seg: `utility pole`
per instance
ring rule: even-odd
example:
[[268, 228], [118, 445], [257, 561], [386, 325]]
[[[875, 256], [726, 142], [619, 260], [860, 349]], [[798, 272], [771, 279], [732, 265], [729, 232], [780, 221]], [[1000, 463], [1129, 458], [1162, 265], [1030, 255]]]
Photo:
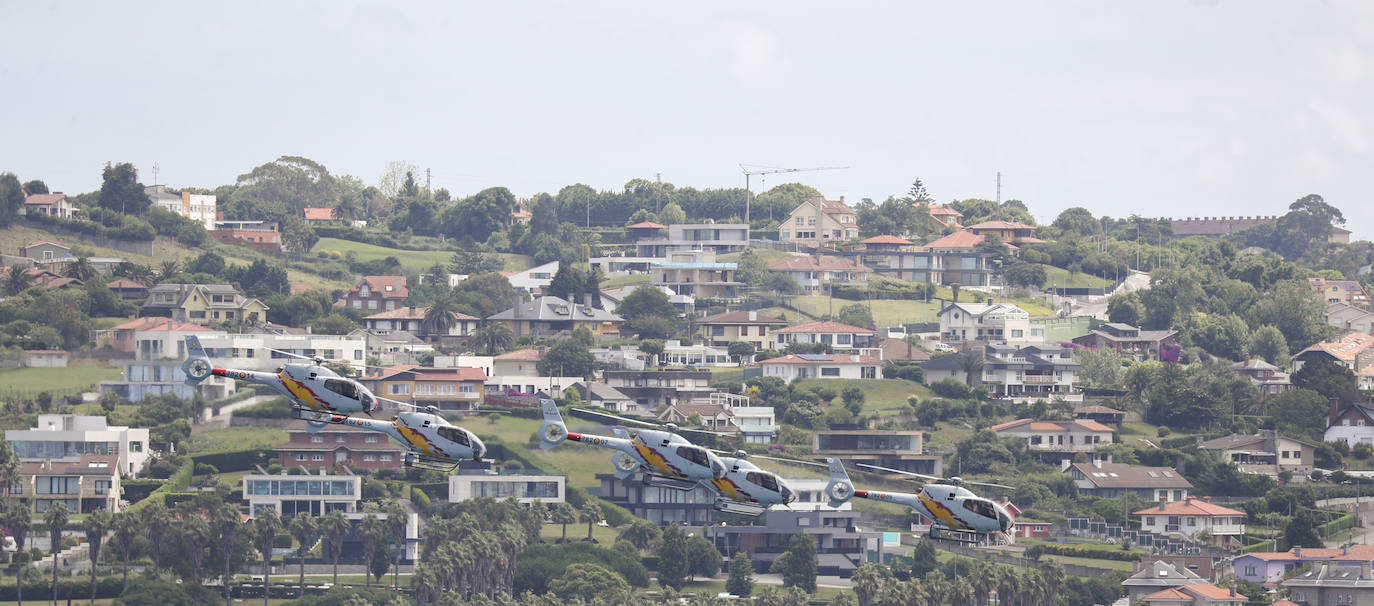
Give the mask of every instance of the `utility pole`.
[[781, 173], [804, 172], [828, 170], [838, 170], [850, 168], [846, 166], [838, 166], [803, 168], [784, 168], [756, 165], [738, 164], [746, 178], [746, 206], [744, 220], [746, 224], [750, 224], [750, 210], [752, 194], [750, 186], [750, 178], [754, 175], [763, 175]]
[[431, 186], [432, 176], [430, 168], [426, 168], [425, 173], [426, 171], [426, 177], [425, 186], [426, 192], [431, 191]]
[[1000, 207], [1001, 203], [1001, 174], [999, 170], [996, 174], [996, 202]]
[[663, 204], [661, 196], [661, 188], [662, 182], [661, 177], [661, 173], [656, 173], [656, 179], [655, 198], [657, 209], [656, 213], [661, 213], [663, 209]]
[[154, 178], [153, 181], [154, 181], [153, 185], [155, 186], [159, 185], [159, 179], [160, 167], [158, 162], [154, 161], [152, 165], [152, 170]]

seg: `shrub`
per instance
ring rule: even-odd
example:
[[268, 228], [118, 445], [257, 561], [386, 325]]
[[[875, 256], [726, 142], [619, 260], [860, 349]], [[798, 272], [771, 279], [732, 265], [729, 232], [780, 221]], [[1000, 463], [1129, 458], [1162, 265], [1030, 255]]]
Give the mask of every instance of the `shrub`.
[[648, 583], [648, 572], [644, 565], [634, 556], [590, 543], [578, 541], [561, 544], [535, 544], [528, 547], [519, 554], [516, 567], [514, 593], [518, 594], [528, 591], [542, 594], [548, 590], [547, 583], [552, 579], [560, 577], [569, 566], [575, 563], [591, 563], [601, 565], [617, 573], [633, 587], [646, 587]]
[[1161, 438], [1167, 437], [1172, 431], [1166, 426], [1160, 426], [1157, 431], [1157, 436]]

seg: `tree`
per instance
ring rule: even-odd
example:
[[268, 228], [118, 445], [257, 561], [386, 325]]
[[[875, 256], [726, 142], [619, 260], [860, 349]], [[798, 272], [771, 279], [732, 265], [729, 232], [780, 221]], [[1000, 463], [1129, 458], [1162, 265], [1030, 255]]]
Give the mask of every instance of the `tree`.
[[1145, 316], [1145, 310], [1138, 294], [1134, 293], [1112, 295], [1108, 301], [1108, 318], [1110, 322], [1126, 324], [1137, 327], [1141, 325]]
[[727, 353], [736, 360], [742, 366], [747, 362], [752, 361], [753, 354], [755, 353], [755, 346], [751, 343], [743, 341], [732, 341], [727, 347]]
[[214, 512], [212, 519], [212, 530], [219, 541], [220, 555], [223, 561], [222, 580], [225, 590], [225, 598], [226, 606], [232, 606], [232, 581], [236, 560], [234, 554], [241, 540], [247, 538], [243, 523], [242, 525], [238, 508], [232, 504], [224, 503]]
[[1039, 288], [1043, 287], [1049, 278], [1045, 269], [1042, 265], [1021, 262], [1008, 266], [1003, 271], [1003, 276], [1010, 285]]
[[427, 335], [433, 337], [441, 337], [449, 334], [458, 320], [459, 310], [459, 304], [452, 295], [438, 297], [426, 311], [421, 322], [421, 329]]
[[545, 352], [537, 364], [537, 369], [541, 376], [577, 376], [586, 377], [591, 375], [597, 365], [594, 357], [589, 351], [587, 346], [573, 339], [563, 339], [558, 341]]
[[1066, 235], [1089, 236], [1100, 233], [1102, 229], [1101, 224], [1087, 209], [1080, 207], [1073, 207], [1062, 211], [1053, 222], [1052, 226], [1059, 229]]
[[304, 596], [304, 561], [311, 547], [317, 532], [318, 526], [317, 520], [307, 512], [298, 512], [288, 524], [288, 531], [298, 544], [299, 576], [298, 580], [300, 595]]
[[337, 585], [338, 577], [338, 562], [342, 553], [343, 539], [350, 527], [349, 521], [340, 510], [334, 510], [323, 516], [319, 522], [320, 531], [329, 542], [330, 552], [333, 568], [333, 584]]
[[708, 578], [716, 576], [719, 572], [721, 565], [721, 555], [712, 542], [698, 533], [687, 540], [688, 571], [693, 581], [697, 575]]
[[94, 605], [97, 579], [97, 573], [100, 551], [104, 541], [104, 536], [111, 526], [111, 514], [103, 510], [97, 510], [87, 515], [83, 525], [87, 540], [91, 569], [91, 591], [90, 596], [91, 604]]
[[[27, 506], [16, 501], [8, 504], [4, 511], [3, 523], [5, 529], [15, 542], [16, 548], [16, 555], [24, 553], [24, 547], [32, 526], [32, 518]], [[23, 562], [16, 568], [17, 598], [18, 603], [22, 605], [23, 574], [26, 566]]]
[[508, 325], [503, 322], [487, 322], [472, 332], [471, 341], [474, 348], [490, 355], [509, 350], [514, 346], [515, 338]]
[[674, 202], [670, 202], [663, 207], [659, 215], [660, 222], [665, 225], [682, 224], [687, 222], [687, 216], [680, 205]]
[[44, 517], [45, 523], [49, 531], [53, 559], [52, 570], [53, 574], [52, 589], [52, 594], [55, 598], [57, 592], [58, 553], [62, 550], [62, 533], [69, 519], [69, 515], [66, 506], [61, 502], [54, 502], [48, 509]]
[[143, 185], [137, 181], [137, 171], [131, 163], [107, 164], [102, 171], [103, 182], [99, 193], [98, 202], [104, 208], [124, 214], [143, 215], [151, 203]]
[[685, 584], [689, 568], [686, 537], [681, 527], [675, 523], [665, 528], [659, 550], [658, 579], [660, 585], [679, 590]]
[[865, 563], [857, 568], [852, 575], [851, 580], [857, 599], [858, 606], [872, 606], [877, 598], [884, 593], [889, 584], [895, 581], [889, 568], [879, 563]]
[[98, 275], [98, 271], [86, 256], [80, 256], [75, 261], [68, 263], [63, 273], [67, 277], [77, 279], [83, 282], [88, 281]]
[[841, 323], [862, 328], [870, 328], [874, 326], [874, 322], [869, 306], [861, 302], [842, 306], [837, 320]]
[[569, 264], [560, 264], [559, 269], [554, 275], [546, 291], [547, 294], [575, 303], [580, 303], [583, 294], [589, 292], [586, 278], [583, 273]]
[[804, 533], [799, 533], [792, 536], [789, 542], [789, 549], [775, 560], [770, 570], [774, 573], [781, 573], [783, 580], [783, 585], [787, 587], [797, 587], [809, 594], [814, 593], [816, 589], [817, 564], [816, 559], [817, 552], [815, 536]]
[[577, 521], [577, 513], [570, 504], [564, 502], [557, 504], [552, 508], [550, 518], [551, 522], [562, 525], [562, 536], [559, 542], [563, 543], [567, 542], [567, 525]]
[[1249, 330], [1246, 324], [1240, 317], [1233, 314], [1224, 315], [1194, 316], [1192, 339], [1195, 344], [1202, 347], [1211, 354], [1233, 360], [1244, 360], [1250, 339]]
[[605, 600], [599, 603], [628, 603], [630, 596], [630, 586], [621, 576], [603, 566], [593, 563], [573, 563], [564, 570], [563, 574], [549, 583], [549, 590], [565, 601], [581, 600], [585, 602]]
[[1358, 383], [1353, 373], [1343, 365], [1325, 357], [1313, 356], [1297, 371], [1292, 374], [1291, 381], [1295, 387], [1311, 390], [1319, 394], [1324, 398], [1335, 398], [1343, 404], [1361, 401], [1362, 395], [1358, 388]]
[[642, 519], [637, 518], [621, 529], [616, 540], [624, 540], [640, 551], [646, 551], [653, 547], [660, 539], [662, 532], [657, 525]]
[[984, 362], [982, 358], [970, 351], [961, 356], [959, 362], [959, 367], [965, 374], [966, 379], [965, 384], [971, 389], [981, 384], [981, 372], [984, 366]]
[[1282, 368], [1287, 366], [1289, 355], [1288, 345], [1281, 331], [1271, 325], [1264, 325], [1255, 329], [1250, 335], [1249, 352], [1252, 357], [1256, 357], [1276, 366]]
[[[385, 532], [384, 526], [380, 519], [372, 512], [367, 512], [358, 525], [358, 533], [363, 542], [364, 557], [363, 561], [370, 566], [374, 560], [377, 553], [377, 547]], [[372, 576], [365, 573], [365, 585], [370, 589]]]
[[256, 546], [263, 560], [264, 590], [264, 606], [268, 603], [268, 592], [265, 588], [270, 587], [270, 578], [272, 551], [277, 533], [282, 529], [281, 519], [274, 508], [262, 508], [256, 514], [253, 524], [253, 532]]
[[20, 209], [24, 208], [25, 196], [23, 187], [14, 173], [2, 173], [0, 177], [0, 227], [8, 227], [19, 215]]
[[1336, 328], [1325, 323], [1325, 305], [1305, 281], [1286, 280], [1277, 283], [1246, 311], [1246, 318], [1251, 326], [1273, 325], [1282, 333], [1291, 353], [1307, 347], [1332, 334]]
[[753, 564], [747, 553], [741, 551], [736, 553], [729, 561], [729, 576], [726, 583], [726, 591], [731, 594], [743, 598], [748, 598], [752, 593], [754, 578]]
[[160, 571], [160, 559], [162, 551], [162, 543], [171, 520], [169, 513], [161, 500], [155, 500], [142, 510], [142, 528], [149, 540], [151, 555], [154, 565], [153, 569], [155, 574]]
[[911, 579], [922, 579], [937, 569], [938, 565], [937, 554], [933, 541], [923, 540], [918, 542], [913, 551], [913, 563], [911, 571]]
[[594, 542], [593, 533], [594, 525], [604, 520], [604, 514], [600, 505], [593, 500], [589, 500], [584, 503], [579, 513], [580, 519], [588, 524], [588, 528], [587, 541]]
[[1091, 385], [1101, 387], [1113, 387], [1121, 384], [1123, 376], [1122, 357], [1112, 349], [1106, 348], [1096, 350], [1088, 349], [1078, 350], [1074, 358], [1082, 367], [1078, 375]]
[[669, 327], [668, 335], [675, 331], [679, 315], [677, 308], [671, 302], [668, 296], [656, 287], [643, 284], [630, 293], [616, 308], [616, 313], [626, 319], [629, 329], [639, 334], [640, 338], [669, 336], [661, 333], [666, 322]]
[[1284, 529], [1284, 549], [1290, 549], [1297, 546], [1318, 548], [1323, 546], [1323, 541], [1316, 531], [1317, 517], [1314, 511], [1307, 509], [1300, 509], [1295, 514]]
[[392, 503], [386, 510], [388, 517], [385, 524], [393, 542], [393, 590], [399, 589], [399, 573], [400, 561], [404, 553], [407, 526], [409, 514], [405, 507], [397, 503]]
[[33, 283], [32, 279], [27, 272], [27, 268], [17, 264], [9, 266], [4, 275], [4, 291], [7, 295], [12, 296], [17, 295], [31, 287]]
[[648, 363], [651, 366], [658, 366], [661, 356], [664, 351], [665, 345], [664, 341], [657, 339], [645, 339], [640, 342], [639, 349], [644, 353], [649, 356]]

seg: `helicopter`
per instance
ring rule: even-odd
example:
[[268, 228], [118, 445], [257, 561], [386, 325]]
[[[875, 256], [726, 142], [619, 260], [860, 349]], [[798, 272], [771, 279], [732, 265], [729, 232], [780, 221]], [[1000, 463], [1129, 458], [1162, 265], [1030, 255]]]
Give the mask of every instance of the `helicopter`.
[[272, 350], [289, 356], [310, 360], [310, 364], [285, 364], [274, 373], [214, 367], [196, 335], [186, 335], [185, 340], [187, 358], [180, 366], [186, 376], [185, 384], [195, 386], [210, 376], [220, 376], [268, 386], [292, 400], [292, 407], [299, 418], [309, 421], [312, 428], [317, 429], [327, 423], [341, 423], [352, 414], [361, 413], [369, 415], [380, 408], [380, 400], [359, 382], [339, 375], [324, 365], [325, 360], [321, 357], [310, 358], [287, 352]]
[[930, 533], [931, 538], [967, 543], [979, 543], [994, 533], [1007, 533], [1013, 528], [1014, 520], [1004, 508], [990, 500], [979, 497], [962, 485], [968, 484], [1007, 488], [1012, 487], [984, 482], [964, 481], [957, 477], [943, 478], [864, 464], [860, 466], [887, 472], [934, 480], [925, 484], [918, 494], [855, 490], [842, 463], [836, 457], [827, 460], [831, 479], [826, 488], [830, 506], [836, 507], [852, 498], [865, 498], [904, 505], [933, 521]]
[[430, 406], [421, 408], [408, 403], [386, 398], [379, 398], [403, 407], [409, 407], [414, 410], [400, 412], [390, 421], [333, 415], [340, 418], [329, 421], [385, 434], [407, 448], [403, 461], [404, 466], [447, 472], [453, 471], [464, 458], [480, 462], [486, 451], [485, 446], [477, 436], [464, 428], [453, 425], [440, 415], [438, 407]]
[[632, 437], [622, 429], [613, 437], [569, 432], [554, 401], [549, 399], [540, 399], [540, 405], [544, 420], [538, 431], [542, 450], [550, 450], [566, 439], [617, 451], [612, 460], [616, 478], [624, 478], [637, 471], [646, 471], [654, 484], [682, 490], [690, 490], [698, 481], [710, 481], [726, 477], [728, 471], [723, 461], [708, 449], [695, 445], [674, 432], [675, 426], [667, 425], [668, 431], [642, 430]]

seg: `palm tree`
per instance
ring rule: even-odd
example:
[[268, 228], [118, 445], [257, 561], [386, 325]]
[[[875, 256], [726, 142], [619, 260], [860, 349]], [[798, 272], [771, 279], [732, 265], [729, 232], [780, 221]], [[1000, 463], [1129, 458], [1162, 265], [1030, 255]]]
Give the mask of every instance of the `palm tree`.
[[373, 512], [369, 512], [360, 520], [358, 532], [363, 543], [364, 553], [364, 564], [365, 586], [370, 589], [371, 579], [371, 568], [379, 541], [383, 536], [385, 531], [383, 523]]
[[242, 525], [238, 508], [226, 503], [216, 510], [213, 520], [213, 530], [220, 542], [221, 555], [224, 561], [223, 580], [225, 591], [226, 606], [232, 606], [232, 579], [233, 550], [237, 543]]
[[[17, 502], [13, 502], [5, 509], [3, 521], [5, 527], [13, 538], [16, 546], [16, 558], [24, 552], [24, 547], [33, 522], [28, 508]], [[22, 606], [23, 573], [26, 563], [20, 563], [17, 570], [17, 603]]]
[[288, 525], [288, 531], [298, 543], [299, 575], [299, 587], [300, 595], [304, 597], [304, 560], [313, 543], [318, 527], [317, 521], [308, 513], [297, 513]]
[[951, 581], [949, 595], [950, 603], [956, 606], [966, 606], [974, 602], [974, 589], [968, 578], [959, 578]]
[[17, 295], [33, 285], [33, 281], [26, 268], [19, 265], [12, 265], [8, 269], [4, 277], [5, 281], [5, 293], [10, 296]]
[[88, 281], [98, 274], [98, 270], [92, 265], [87, 257], [81, 256], [74, 261], [68, 264], [64, 271], [66, 277], [77, 279], [83, 282]]
[[616, 538], [625, 540], [641, 552], [650, 549], [660, 538], [661, 532], [657, 526], [652, 523], [642, 519], [635, 519], [632, 523], [624, 527]]
[[474, 331], [471, 337], [473, 347], [490, 355], [499, 352], [509, 350], [515, 342], [514, 336], [507, 324], [500, 322], [488, 322]]
[[567, 542], [567, 524], [577, 522], [577, 516], [576, 512], [570, 504], [564, 502], [558, 504], [553, 507], [550, 518], [553, 523], [557, 523], [562, 525], [562, 537], [559, 542], [563, 543]]
[[120, 551], [123, 571], [123, 586], [127, 589], [129, 562], [131, 558], [135, 540], [141, 530], [138, 520], [133, 513], [124, 512], [115, 514], [113, 524], [114, 538]]
[[126, 273], [126, 277], [131, 280], [145, 286], [151, 286], [155, 284], [153, 269], [147, 265], [137, 264], [131, 264]]
[[447, 335], [456, 322], [459, 313], [458, 304], [450, 292], [435, 299], [425, 313], [421, 323], [421, 330], [425, 336], [440, 337]]
[[1040, 564], [1040, 574], [1043, 580], [1043, 585], [1046, 597], [1051, 597], [1058, 596], [1065, 583], [1066, 574], [1062, 565], [1055, 561], [1051, 560]]
[[972, 389], [978, 385], [975, 382], [975, 376], [980, 375], [984, 365], [983, 360], [972, 352], [968, 352], [961, 356], [959, 360], [959, 367], [965, 373], [967, 386]]
[[276, 536], [282, 527], [281, 519], [274, 508], [262, 508], [254, 519], [253, 530], [256, 541], [256, 546], [263, 558], [264, 592], [264, 606], [268, 605], [268, 596], [270, 592], [270, 577], [272, 550]]
[[62, 532], [69, 520], [69, 515], [65, 504], [56, 501], [48, 508], [44, 518], [50, 533], [50, 543], [54, 560], [52, 565], [53, 573], [52, 595], [56, 604], [57, 589], [58, 554], [61, 550]]
[[393, 559], [393, 590], [398, 589], [399, 566], [404, 550], [409, 513], [406, 508], [398, 503], [393, 503], [385, 510], [388, 516], [385, 525], [393, 541], [394, 548]]
[[588, 530], [587, 541], [594, 541], [592, 534], [594, 524], [604, 520], [604, 515], [602, 509], [599, 504], [593, 501], [589, 500], [583, 506], [580, 512], [581, 521], [588, 523]]
[[87, 515], [84, 524], [84, 529], [88, 545], [91, 565], [91, 587], [90, 602], [94, 606], [97, 578], [97, 572], [100, 550], [103, 544], [105, 534], [109, 529], [112, 523], [111, 514], [103, 510], [97, 510]]
[[333, 584], [338, 585], [338, 562], [341, 555], [343, 539], [349, 529], [349, 523], [342, 511], [334, 510], [322, 517], [319, 522], [319, 526], [322, 533], [329, 541], [333, 570]]
[[165, 534], [170, 522], [170, 514], [161, 500], [154, 500], [152, 504], [143, 510], [143, 528], [149, 538], [152, 560], [153, 558], [155, 576], [160, 570], [160, 558], [162, 551], [162, 545]]
[[950, 593], [952, 588], [950, 583], [938, 569], [927, 576], [921, 583], [921, 585], [925, 591], [927, 602], [930, 606], [940, 606], [944, 603], [945, 599]]
[[193, 582], [199, 583], [203, 579], [202, 566], [206, 548], [212, 537], [212, 530], [205, 518], [199, 510], [189, 509], [180, 513], [178, 522], [176, 526], [176, 540], [180, 542], [191, 566]]
[[168, 282], [180, 272], [180, 267], [177, 261], [173, 260], [163, 260], [155, 271], [156, 281], [158, 283]]
[[995, 583], [995, 571], [985, 562], [978, 561], [973, 563], [968, 578], [973, 590], [973, 603], [977, 606], [988, 606], [989, 600], [989, 592]]

